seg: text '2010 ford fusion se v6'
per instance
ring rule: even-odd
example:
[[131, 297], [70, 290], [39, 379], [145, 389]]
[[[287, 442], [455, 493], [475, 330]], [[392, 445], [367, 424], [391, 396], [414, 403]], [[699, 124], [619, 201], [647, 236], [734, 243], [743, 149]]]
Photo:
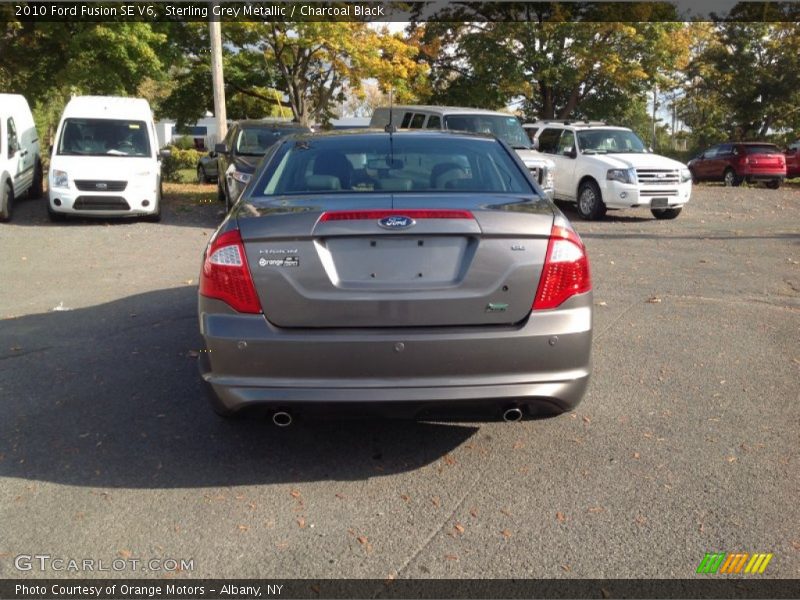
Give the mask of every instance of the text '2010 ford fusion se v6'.
[[468, 134], [374, 131], [290, 136], [272, 146], [241, 197], [211, 239], [204, 253], [199, 290], [199, 322], [207, 348], [200, 355], [200, 370], [216, 412], [228, 416], [253, 405], [270, 411], [276, 424], [288, 425], [296, 415], [381, 416], [424, 419], [511, 420], [572, 410], [581, 399], [589, 381], [592, 326], [592, 300], [589, 264], [583, 243], [564, 216], [543, 194], [511, 148], [494, 138]]

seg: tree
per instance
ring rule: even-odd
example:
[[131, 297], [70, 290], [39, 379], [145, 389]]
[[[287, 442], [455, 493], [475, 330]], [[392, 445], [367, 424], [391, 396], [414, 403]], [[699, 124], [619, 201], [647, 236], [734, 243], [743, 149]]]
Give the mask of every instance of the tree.
[[757, 22], [732, 22], [712, 26], [687, 71], [688, 79], [687, 93], [681, 105], [681, 116], [702, 141], [710, 143], [725, 137], [738, 140], [765, 138], [771, 130], [800, 128], [800, 50], [800, 22], [765, 23]]
[[[522, 97], [524, 112], [543, 118], [564, 118], [584, 116], [592, 112], [592, 103], [605, 103], [610, 98], [624, 101], [642, 94], [656, 82], [671, 76], [673, 68], [689, 57], [682, 39], [683, 24], [671, 22], [648, 22], [655, 14], [643, 15], [640, 22], [631, 23], [615, 20], [617, 5], [571, 6], [562, 4], [548, 10], [568, 11], [562, 14], [539, 15], [543, 21], [508, 21], [509, 14], [482, 14], [483, 21], [427, 23], [422, 37], [425, 56], [431, 67], [432, 98], [437, 102], [499, 107], [518, 97]], [[594, 22], [570, 21], [569, 17], [580, 17]], [[517, 10], [500, 6], [499, 10]]]

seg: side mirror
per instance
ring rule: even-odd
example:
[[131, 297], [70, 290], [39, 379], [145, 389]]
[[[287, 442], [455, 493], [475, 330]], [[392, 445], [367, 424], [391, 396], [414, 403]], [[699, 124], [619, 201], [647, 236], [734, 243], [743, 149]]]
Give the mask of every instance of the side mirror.
[[226, 154], [229, 152], [225, 143], [217, 143], [214, 147], [214, 152], [217, 154]]
[[531, 141], [531, 148], [538, 151], [539, 149], [539, 142], [538, 138], [533, 138]]
[[162, 148], [159, 152], [158, 156], [159, 160], [166, 158], [168, 158], [172, 155], [171, 150], [167, 148]]
[[573, 145], [573, 147], [567, 150], [563, 151], [563, 155], [573, 159], [577, 158], [577, 151], [575, 147]]
[[209, 158], [215, 158], [217, 155], [217, 153], [213, 150], [209, 152], [208, 155]]

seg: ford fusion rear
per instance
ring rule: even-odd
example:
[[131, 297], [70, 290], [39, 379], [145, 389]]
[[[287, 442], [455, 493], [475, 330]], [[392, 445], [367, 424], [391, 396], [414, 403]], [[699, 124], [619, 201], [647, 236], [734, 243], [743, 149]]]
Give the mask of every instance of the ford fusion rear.
[[204, 251], [199, 293], [199, 319], [206, 346], [199, 363], [215, 411], [226, 416], [252, 406], [272, 411], [276, 424], [288, 424], [295, 416], [316, 414], [510, 420], [571, 410], [582, 398], [589, 380], [592, 321], [591, 277], [585, 247], [566, 219], [545, 196], [510, 147], [492, 138], [457, 134], [374, 132], [291, 137], [276, 145]]

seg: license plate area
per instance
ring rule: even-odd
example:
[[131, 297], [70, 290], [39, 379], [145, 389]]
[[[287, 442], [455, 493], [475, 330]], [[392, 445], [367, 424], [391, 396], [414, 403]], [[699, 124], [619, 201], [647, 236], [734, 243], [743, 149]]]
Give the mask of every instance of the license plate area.
[[467, 236], [412, 236], [385, 235], [381, 236], [338, 237], [322, 240], [322, 245], [329, 255], [338, 285], [359, 287], [388, 286], [405, 286], [410, 285], [425, 287], [433, 285], [450, 285], [458, 283], [463, 277], [470, 257], [474, 252], [475, 239]]

